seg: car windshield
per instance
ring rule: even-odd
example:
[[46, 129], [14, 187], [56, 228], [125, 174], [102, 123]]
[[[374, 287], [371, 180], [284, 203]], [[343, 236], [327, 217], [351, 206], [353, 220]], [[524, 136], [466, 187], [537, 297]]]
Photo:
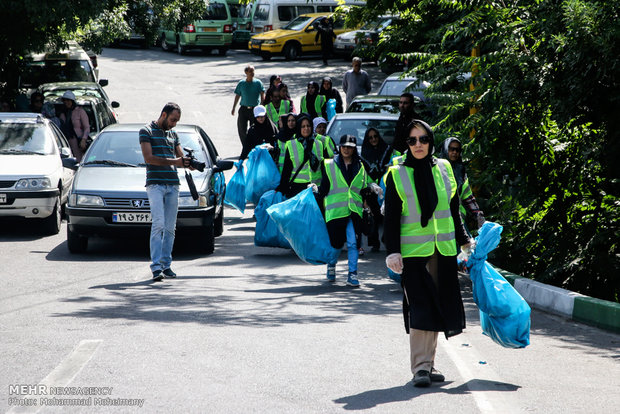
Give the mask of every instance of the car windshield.
[[393, 141], [397, 119], [382, 120], [369, 118], [371, 119], [335, 119], [328, 127], [327, 134], [337, 142], [342, 135], [353, 135], [357, 137], [358, 146], [362, 145], [363, 140], [365, 133], [368, 128], [372, 127], [378, 130], [382, 138], [390, 145]]
[[34, 154], [47, 155], [56, 153], [52, 138], [44, 125], [38, 124], [2, 122], [0, 125], [0, 154]]
[[298, 31], [303, 29], [309, 22], [313, 20], [313, 18], [311, 17], [303, 16], [299, 16], [283, 27], [283, 29], [288, 30]]
[[378, 94], [381, 95], [396, 95], [400, 96], [407, 88], [411, 86], [411, 88], [406, 92], [410, 92], [415, 96], [422, 98], [424, 98], [423, 90], [428, 86], [428, 83], [422, 81], [419, 85], [416, 85], [416, 80], [407, 79], [403, 80], [394, 79], [396, 80], [387, 80], [381, 88]]
[[76, 89], [66, 88], [68, 89], [63, 89], [47, 90], [43, 91], [44, 96], [45, 98], [50, 97], [61, 98], [66, 91], [71, 90], [77, 98], [78, 97], [87, 96], [91, 96], [96, 97], [102, 99], [107, 99], [100, 92], [99, 90], [95, 89]]
[[226, 9], [226, 5], [223, 3], [210, 3], [202, 17], [202, 20], [225, 20], [229, 17]]
[[76, 60], [48, 60], [44, 61], [39, 61], [31, 62], [21, 76], [21, 85], [24, 87], [36, 87], [43, 83], [74, 81], [82, 81], [95, 82], [95, 80], [88, 61]]
[[380, 113], [399, 114], [399, 104], [398, 100], [383, 100], [381, 101], [355, 101], [347, 108], [347, 112], [363, 112]]
[[[86, 161], [85, 164], [91, 163], [95, 165], [111, 165], [114, 163], [120, 163], [119, 166], [127, 165], [145, 165], [138, 137], [138, 131], [104, 131], [94, 140], [85, 157]], [[193, 149], [195, 158], [201, 162], [206, 162], [205, 150], [199, 135], [196, 133], [185, 133], [178, 133], [180, 146]], [[106, 161], [111, 161], [112, 163], [102, 164]]]

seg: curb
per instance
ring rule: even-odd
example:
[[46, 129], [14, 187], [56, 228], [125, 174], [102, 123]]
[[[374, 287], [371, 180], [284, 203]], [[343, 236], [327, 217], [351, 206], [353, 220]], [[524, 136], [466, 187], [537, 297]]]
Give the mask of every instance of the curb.
[[531, 307], [542, 310], [580, 322], [613, 332], [620, 333], [620, 303], [597, 299], [564, 289], [538, 282], [492, 266], [499, 273], [517, 290]]

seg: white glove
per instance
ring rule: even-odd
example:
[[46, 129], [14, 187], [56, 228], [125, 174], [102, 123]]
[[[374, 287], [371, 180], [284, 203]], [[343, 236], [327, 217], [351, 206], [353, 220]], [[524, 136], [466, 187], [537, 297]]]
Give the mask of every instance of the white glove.
[[461, 246], [461, 251], [468, 257], [472, 254], [475, 249], [476, 243], [477, 242], [473, 239], [470, 239], [469, 243], [466, 244]]
[[314, 183], [309, 183], [307, 187], [308, 188], [312, 188], [313, 193], [318, 193], [318, 186]]
[[383, 190], [378, 184], [374, 183], [370, 183], [369, 187], [371, 191], [380, 197], [384, 196], [383, 195]]
[[401, 274], [403, 270], [403, 264], [402, 255], [399, 253], [395, 253], [388, 255], [386, 258], [386, 264], [388, 268], [396, 273]]

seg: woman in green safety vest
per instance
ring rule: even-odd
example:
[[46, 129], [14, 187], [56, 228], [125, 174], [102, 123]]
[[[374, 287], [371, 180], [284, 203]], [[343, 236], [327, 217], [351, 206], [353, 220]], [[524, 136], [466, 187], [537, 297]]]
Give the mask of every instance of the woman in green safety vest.
[[291, 111], [291, 106], [290, 101], [281, 98], [280, 90], [281, 84], [280, 84], [272, 88], [270, 93], [271, 95], [269, 103], [265, 105], [266, 109], [267, 115], [272, 122], [277, 125], [281, 116], [285, 115]]
[[303, 190], [314, 181], [320, 182], [320, 166], [323, 159], [323, 148], [321, 142], [315, 139], [312, 130], [312, 123], [307, 114], [301, 114], [297, 120], [298, 130], [291, 140], [287, 141], [285, 145], [285, 154], [280, 184], [275, 190], [282, 193], [288, 198], [293, 197]]
[[326, 135], [327, 121], [322, 117], [317, 117], [313, 119], [313, 124], [315, 136], [315, 140], [316, 139], [320, 140], [323, 145], [324, 151], [324, 158], [334, 158], [334, 154], [336, 153], [336, 145], [334, 141], [330, 136]]
[[407, 140], [408, 150], [402, 163], [389, 168], [386, 181], [384, 242], [388, 253], [385, 264], [393, 271], [401, 274], [404, 294], [403, 303], [406, 330], [410, 336], [410, 355], [414, 387], [427, 387], [433, 382], [444, 382], [444, 376], [434, 368], [434, 363], [438, 332], [444, 332], [447, 338], [461, 333], [465, 326], [465, 316], [457, 274], [456, 239], [464, 251], [469, 251], [474, 243], [469, 238], [462, 224], [459, 209], [456, 181], [449, 162], [432, 156], [434, 149], [434, 135], [429, 125], [420, 120], [414, 120], [408, 125]]
[[[479, 206], [472, 192], [464, 164], [461, 157], [462, 147], [460, 140], [455, 137], [450, 137], [443, 141], [440, 152], [440, 158], [447, 159], [451, 164], [457, 183], [457, 191], [460, 201], [460, 211], [464, 219], [468, 212], [476, 221], [477, 228], [481, 227], [485, 221], [484, 215]], [[465, 229], [468, 230], [465, 222], [464, 220]]]
[[307, 84], [307, 91], [306, 95], [302, 96], [300, 103], [300, 113], [305, 113], [309, 114], [311, 119], [319, 117], [327, 118], [326, 105], [326, 96], [318, 94], [319, 90], [319, 86], [317, 82], [312, 81]]
[[285, 156], [285, 146], [286, 142], [292, 139], [295, 134], [296, 126], [297, 123], [295, 114], [292, 112], [281, 116], [280, 121], [280, 125], [282, 125], [276, 137], [274, 149], [271, 154], [281, 174], [283, 168]]
[[[346, 241], [348, 253], [348, 270], [347, 285], [359, 288], [360, 284], [358, 278], [358, 253], [356, 239], [356, 235], [361, 228], [361, 222], [363, 211], [363, 198], [372, 191], [381, 192], [380, 187], [376, 183], [371, 183], [357, 151], [357, 138], [351, 135], [343, 135], [340, 140], [340, 151], [333, 159], [325, 159], [322, 167], [323, 177], [318, 190], [318, 199], [323, 201], [326, 222], [331, 244], [335, 249], [341, 249]], [[335, 270], [336, 262], [327, 264], [327, 281], [335, 282]]]

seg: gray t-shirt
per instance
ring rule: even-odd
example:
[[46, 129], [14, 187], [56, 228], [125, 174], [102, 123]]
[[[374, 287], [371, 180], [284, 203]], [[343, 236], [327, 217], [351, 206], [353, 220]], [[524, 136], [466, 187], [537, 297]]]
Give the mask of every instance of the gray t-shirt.
[[370, 77], [366, 71], [362, 70], [361, 69], [359, 73], [355, 73], [352, 68], [344, 74], [343, 81], [343, 90], [346, 94], [346, 101], [347, 107], [355, 97], [359, 95], [364, 95], [370, 93], [372, 87]]

